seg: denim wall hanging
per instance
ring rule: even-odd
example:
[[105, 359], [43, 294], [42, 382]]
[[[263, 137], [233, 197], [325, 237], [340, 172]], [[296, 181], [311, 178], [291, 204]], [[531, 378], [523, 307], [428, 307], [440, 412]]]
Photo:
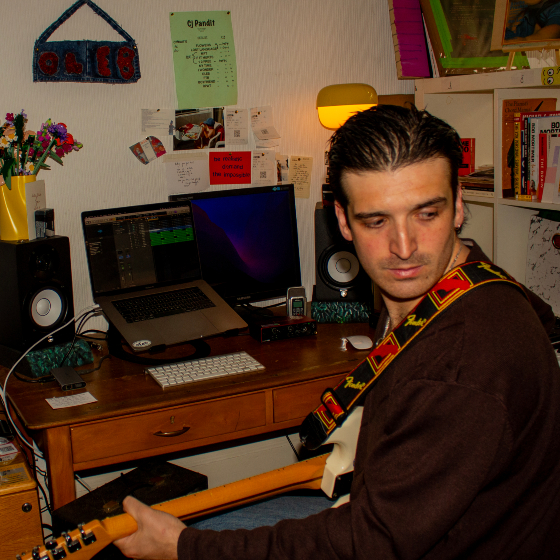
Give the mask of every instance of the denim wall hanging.
[[[137, 46], [133, 39], [105, 12], [101, 9], [91, 0], [78, 0], [67, 10], [49, 27], [44, 31], [35, 43], [33, 61], [33, 82], [98, 82], [115, 84], [136, 82], [140, 77], [140, 72]], [[85, 3], [123, 37], [124, 41], [120, 42], [106, 41], [56, 41], [46, 42], [52, 33], [76, 12]]]

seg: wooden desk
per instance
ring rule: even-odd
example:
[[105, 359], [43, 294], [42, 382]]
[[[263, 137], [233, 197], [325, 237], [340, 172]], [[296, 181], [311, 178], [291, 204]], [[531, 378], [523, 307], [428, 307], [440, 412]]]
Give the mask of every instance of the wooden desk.
[[[12, 376], [8, 382], [7, 391], [10, 402], [24, 428], [44, 452], [49, 472], [49, 486], [52, 507], [56, 509], [75, 499], [74, 473], [79, 471], [260, 435], [298, 426], [306, 415], [317, 406], [321, 393], [366, 357], [368, 352], [345, 347], [342, 337], [352, 334], [367, 334], [373, 338], [373, 330], [366, 324], [319, 324], [318, 335], [261, 344], [247, 335], [229, 338], [217, 337], [208, 341], [214, 355], [244, 350], [267, 367], [264, 371], [205, 381], [185, 386], [162, 390], [143, 370], [142, 366], [110, 357], [103, 362], [101, 369], [85, 376], [87, 390], [98, 400], [94, 403], [54, 411], [44, 399], [63, 395], [55, 381], [42, 385], [25, 383]], [[190, 351], [189, 347], [178, 346], [167, 350], [165, 356], [177, 359]], [[7, 370], [0, 367], [0, 379], [4, 380]], [[70, 393], [85, 392], [81, 389]]]

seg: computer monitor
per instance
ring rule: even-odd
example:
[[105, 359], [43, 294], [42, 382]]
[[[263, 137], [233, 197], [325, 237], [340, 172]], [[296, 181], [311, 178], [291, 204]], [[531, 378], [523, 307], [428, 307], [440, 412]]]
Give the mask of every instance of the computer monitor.
[[169, 196], [170, 200], [191, 200], [201, 262], [202, 276], [231, 306], [285, 297], [288, 287], [301, 286], [301, 277], [294, 189], [294, 185], [276, 185], [260, 187], [249, 187]]

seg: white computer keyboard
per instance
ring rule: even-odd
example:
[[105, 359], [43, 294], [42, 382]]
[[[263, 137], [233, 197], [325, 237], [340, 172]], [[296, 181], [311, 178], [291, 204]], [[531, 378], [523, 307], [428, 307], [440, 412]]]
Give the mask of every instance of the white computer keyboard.
[[245, 352], [234, 353], [216, 356], [146, 368], [145, 370], [163, 389], [218, 377], [255, 371], [264, 370], [264, 366]]

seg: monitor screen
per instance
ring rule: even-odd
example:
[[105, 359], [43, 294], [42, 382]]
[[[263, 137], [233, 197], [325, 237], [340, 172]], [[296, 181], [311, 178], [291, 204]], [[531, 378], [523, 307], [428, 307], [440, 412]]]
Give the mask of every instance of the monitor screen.
[[293, 185], [277, 185], [265, 187], [254, 187], [170, 196], [170, 200], [191, 200], [201, 264], [202, 277], [231, 305], [285, 297], [288, 288], [301, 285], [301, 279], [294, 190]]

